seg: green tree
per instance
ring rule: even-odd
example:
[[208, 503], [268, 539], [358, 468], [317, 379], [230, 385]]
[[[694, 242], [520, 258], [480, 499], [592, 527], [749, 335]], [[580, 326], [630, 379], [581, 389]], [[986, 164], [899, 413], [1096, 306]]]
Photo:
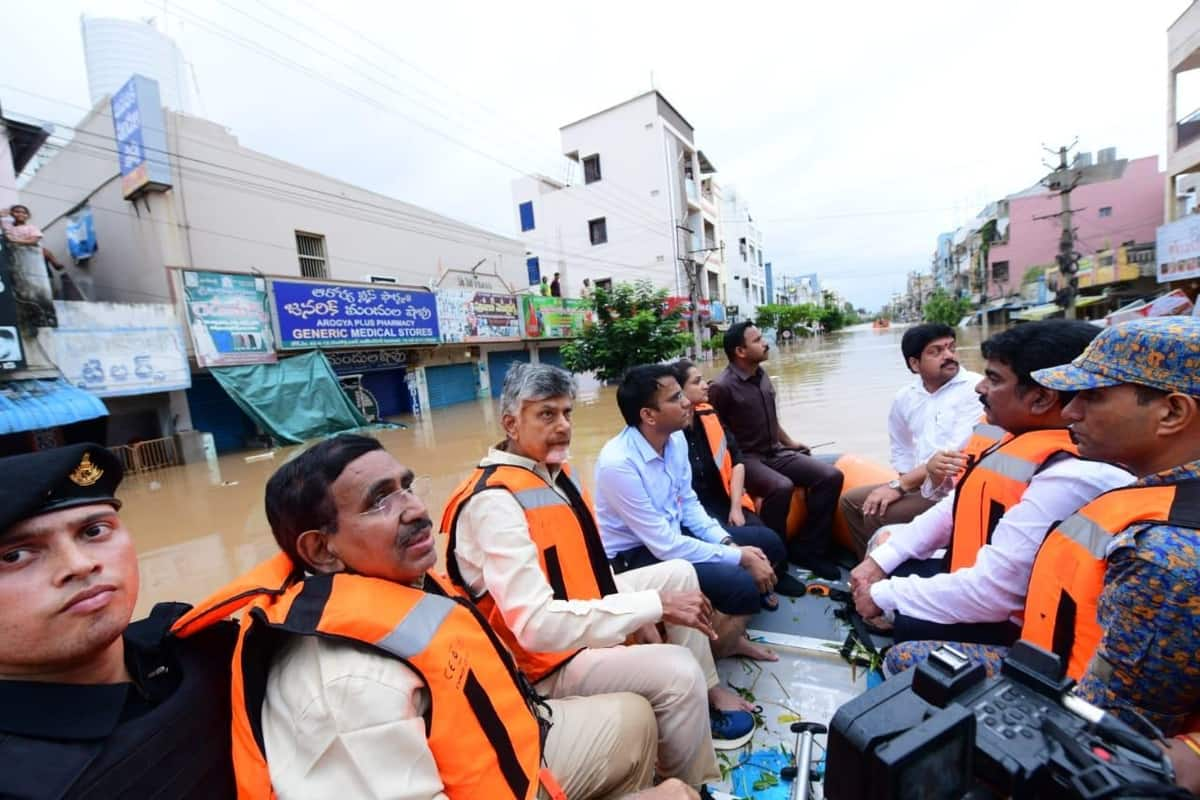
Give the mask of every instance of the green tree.
[[971, 302], [966, 298], [952, 298], [943, 289], [939, 288], [933, 292], [923, 307], [923, 317], [926, 322], [935, 322], [950, 325], [955, 325], [972, 310]]
[[682, 354], [693, 337], [682, 328], [683, 316], [682, 309], [678, 307], [668, 312], [666, 308], [667, 291], [655, 289], [648, 280], [616, 284], [611, 291], [597, 287], [592, 300], [596, 322], [587, 327], [579, 338], [562, 347], [563, 364], [573, 372], [595, 371], [599, 380], [616, 381], [629, 366], [657, 363]]

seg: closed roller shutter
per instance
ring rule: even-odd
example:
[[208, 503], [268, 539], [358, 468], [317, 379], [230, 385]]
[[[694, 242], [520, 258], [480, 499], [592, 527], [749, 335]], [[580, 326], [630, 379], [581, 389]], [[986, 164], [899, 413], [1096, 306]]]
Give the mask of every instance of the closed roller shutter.
[[474, 364], [456, 364], [432, 367], [427, 367], [425, 371], [430, 407], [437, 408], [476, 399], [477, 387]]

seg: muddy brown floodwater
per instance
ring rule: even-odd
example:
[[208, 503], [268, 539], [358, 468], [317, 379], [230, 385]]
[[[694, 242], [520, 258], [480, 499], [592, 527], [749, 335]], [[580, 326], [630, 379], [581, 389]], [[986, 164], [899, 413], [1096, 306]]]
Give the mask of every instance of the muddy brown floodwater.
[[[223, 456], [212, 464], [194, 464], [126, 478], [119, 493], [125, 504], [121, 515], [134, 536], [140, 553], [141, 581], [138, 615], [143, 615], [154, 603], [170, 599], [195, 603], [224, 583], [276, 552], [263, 512], [263, 488], [271, 473], [297, 450], [293, 447]], [[878, 331], [863, 326], [773, 349], [766, 368], [776, 384], [781, 425], [796, 439], [813, 445], [833, 441], [817, 453], [853, 452], [885, 464], [888, 457], [886, 416], [893, 395], [903, 383], [912, 379], [900, 357], [901, 326]], [[426, 500], [436, 526], [446, 497], [491, 445], [501, 439], [496, 401], [489, 398], [433, 411], [420, 419], [400, 419], [410, 427], [377, 433], [390, 452], [418, 474], [432, 477], [432, 488]], [[595, 460], [604, 442], [618, 431], [622, 423], [615, 404], [614, 388], [584, 384], [575, 412], [571, 464], [590, 486]], [[974, 328], [960, 332], [960, 357], [965, 367], [980, 371], [979, 332]], [[712, 378], [725, 366], [723, 356], [705, 369]]]

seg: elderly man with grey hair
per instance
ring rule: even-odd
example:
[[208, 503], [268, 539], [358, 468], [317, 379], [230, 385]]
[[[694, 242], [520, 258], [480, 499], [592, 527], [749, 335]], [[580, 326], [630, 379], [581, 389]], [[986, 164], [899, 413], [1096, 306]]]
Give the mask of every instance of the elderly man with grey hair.
[[697, 786], [718, 777], [714, 747], [738, 747], [753, 734], [753, 720], [747, 703], [719, 684], [710, 646], [712, 607], [701, 592], [693, 566], [678, 559], [614, 576], [603, 551], [589, 495], [567, 466], [576, 383], [569, 373], [549, 365], [517, 365], [509, 369], [502, 391], [501, 418], [506, 440], [495, 446], [449, 498], [440, 526], [448, 534], [447, 569], [452, 580], [468, 592], [540, 692], [551, 697], [586, 696], [623, 690], [643, 695], [654, 709], [659, 727], [658, 773]]

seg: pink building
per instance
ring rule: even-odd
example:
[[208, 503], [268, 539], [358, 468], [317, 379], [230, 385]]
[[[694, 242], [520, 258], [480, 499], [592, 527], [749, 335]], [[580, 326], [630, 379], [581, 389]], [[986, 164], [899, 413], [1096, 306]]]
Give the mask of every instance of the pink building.
[[[1075, 211], [1072, 221], [1077, 235], [1076, 249], [1082, 256], [1117, 247], [1126, 242], [1153, 242], [1164, 213], [1163, 173], [1159, 171], [1156, 155], [1123, 162], [1125, 167], [1117, 179], [1077, 187], [1071, 194], [1071, 206]], [[1006, 241], [994, 242], [989, 251], [989, 282], [986, 295], [994, 299], [1019, 293], [1025, 273], [1031, 266], [1054, 265], [1061, 235], [1060, 218], [1049, 216], [1061, 211], [1061, 198], [1040, 187], [1035, 191], [1009, 196], [1009, 215]]]

